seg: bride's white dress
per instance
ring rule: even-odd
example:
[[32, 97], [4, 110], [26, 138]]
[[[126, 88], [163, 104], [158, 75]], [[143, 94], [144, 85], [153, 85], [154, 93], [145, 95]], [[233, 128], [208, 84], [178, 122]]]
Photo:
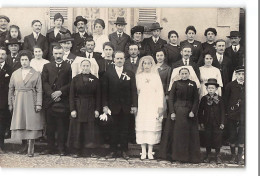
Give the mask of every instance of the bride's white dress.
[[148, 73], [142, 72], [144, 73], [137, 74], [136, 79], [138, 94], [138, 112], [136, 118], [136, 140], [137, 144], [145, 144], [143, 143], [154, 145], [152, 144], [157, 144], [160, 142], [161, 136], [162, 127], [162, 123], [161, 121], [157, 119], [159, 115], [158, 110], [159, 108], [163, 108], [164, 103], [163, 102], [164, 98], [164, 94], [161, 80], [158, 73]]

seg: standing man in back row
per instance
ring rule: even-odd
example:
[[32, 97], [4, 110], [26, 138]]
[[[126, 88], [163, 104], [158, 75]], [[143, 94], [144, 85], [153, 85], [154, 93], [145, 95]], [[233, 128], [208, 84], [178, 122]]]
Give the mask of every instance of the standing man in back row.
[[115, 51], [125, 51], [125, 47], [126, 45], [130, 40], [130, 36], [125, 33], [124, 34], [124, 29], [127, 24], [124, 18], [125, 17], [117, 17], [117, 19], [114, 23], [116, 26], [117, 31], [111, 34], [109, 34], [109, 40], [114, 46]]

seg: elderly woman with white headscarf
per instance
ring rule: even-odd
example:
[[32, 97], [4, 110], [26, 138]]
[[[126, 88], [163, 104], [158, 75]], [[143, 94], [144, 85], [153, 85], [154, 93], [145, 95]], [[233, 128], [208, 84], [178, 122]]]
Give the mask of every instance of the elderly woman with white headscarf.
[[138, 112], [136, 118], [136, 140], [137, 144], [141, 144], [142, 151], [141, 155], [141, 159], [146, 159], [147, 155], [146, 150], [146, 145], [148, 145], [148, 159], [154, 159], [153, 154], [154, 156], [153, 149], [153, 145], [159, 143], [161, 138], [162, 125], [162, 121], [164, 110], [164, 93], [162, 83], [156, 66], [153, 57], [149, 56], [144, 56], [140, 60], [136, 75], [136, 79], [138, 95]]

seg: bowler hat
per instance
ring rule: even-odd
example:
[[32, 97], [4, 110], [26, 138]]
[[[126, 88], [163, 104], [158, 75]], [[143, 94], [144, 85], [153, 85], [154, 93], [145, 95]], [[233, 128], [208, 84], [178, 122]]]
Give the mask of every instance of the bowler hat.
[[210, 85], [214, 85], [218, 87], [219, 87], [219, 84], [218, 84], [216, 79], [212, 78], [208, 79], [208, 82], [204, 84], [207, 86]]
[[76, 26], [78, 25], [76, 24], [80, 21], [83, 21], [86, 25], [88, 21], [87, 22], [87, 18], [86, 20], [85, 18], [81, 16], [77, 16], [75, 21], [74, 24]]
[[137, 32], [141, 32], [143, 35], [144, 31], [144, 27], [142, 26], [134, 26], [131, 30], [131, 35], [132, 35]]
[[62, 19], [62, 23], [64, 23], [64, 19], [62, 15], [60, 13], [56, 13], [54, 16], [54, 20], [53, 18], [54, 21], [60, 18]]
[[245, 70], [244, 66], [239, 66], [237, 67], [236, 67], [235, 71], [236, 73], [240, 72], [244, 72], [244, 68]]
[[9, 24], [10, 20], [7, 16], [3, 15], [0, 15], [0, 19], [5, 19]]
[[118, 24], [125, 25], [127, 24], [124, 17], [117, 17], [116, 23], [115, 21], [114, 24]]
[[6, 40], [5, 42], [7, 46], [11, 44], [21, 44], [21, 42], [19, 40], [15, 38], [11, 38], [10, 40]]
[[67, 34], [61, 34], [61, 39], [57, 42], [61, 43], [69, 41], [74, 41], [74, 37], [73, 39], [69, 33], [65, 33]]
[[227, 36], [228, 38], [235, 37], [241, 37], [240, 32], [238, 31], [231, 31], [229, 36]]
[[159, 26], [161, 25], [157, 22], [156, 23], [152, 23], [151, 27], [150, 28], [151, 31], [155, 30], [160, 29], [160, 30], [164, 28]]

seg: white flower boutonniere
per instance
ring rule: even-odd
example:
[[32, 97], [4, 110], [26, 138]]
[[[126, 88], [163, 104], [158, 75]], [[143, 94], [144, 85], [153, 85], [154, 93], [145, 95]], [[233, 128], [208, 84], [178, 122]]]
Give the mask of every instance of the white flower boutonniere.
[[89, 81], [91, 82], [95, 79], [90, 78], [89, 77]]
[[188, 86], [195, 86], [193, 84], [189, 83]]
[[123, 77], [122, 79], [125, 80], [130, 80], [130, 78], [126, 73], [122, 73]]
[[10, 75], [6, 73], [5, 76], [6, 77], [10, 76]]

